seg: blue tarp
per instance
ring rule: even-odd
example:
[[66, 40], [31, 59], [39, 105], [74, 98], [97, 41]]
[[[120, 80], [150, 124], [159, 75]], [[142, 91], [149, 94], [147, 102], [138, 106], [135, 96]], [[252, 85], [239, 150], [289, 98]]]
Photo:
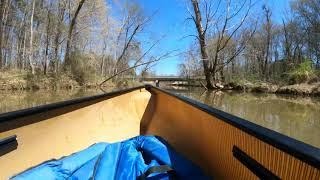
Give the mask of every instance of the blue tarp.
[[[174, 179], [210, 179], [202, 173], [201, 169], [172, 149], [169, 144], [159, 137], [151, 136], [138, 136], [122, 142], [109, 144], [107, 143], [98, 143], [91, 146], [86, 149], [58, 160], [53, 160], [47, 161], [35, 167], [29, 169], [11, 178], [14, 179], [92, 179], [136, 179], [144, 174], [150, 167], [154, 167], [162, 165], [167, 165], [174, 170]], [[148, 176], [149, 179], [168, 179], [172, 177], [170, 173], [153, 173]]]

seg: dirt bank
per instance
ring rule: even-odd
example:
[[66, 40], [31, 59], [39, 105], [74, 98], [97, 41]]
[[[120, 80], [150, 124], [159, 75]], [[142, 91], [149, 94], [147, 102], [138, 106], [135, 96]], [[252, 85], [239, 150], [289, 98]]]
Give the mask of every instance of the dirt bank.
[[320, 83], [313, 83], [311, 84], [305, 83], [290, 85], [286, 85], [280, 86], [275, 84], [267, 83], [256, 83], [246, 82], [242, 84], [230, 83], [224, 86], [222, 89], [229, 90], [238, 90], [248, 92], [270, 93], [285, 94], [303, 95], [314, 96], [320, 96]]

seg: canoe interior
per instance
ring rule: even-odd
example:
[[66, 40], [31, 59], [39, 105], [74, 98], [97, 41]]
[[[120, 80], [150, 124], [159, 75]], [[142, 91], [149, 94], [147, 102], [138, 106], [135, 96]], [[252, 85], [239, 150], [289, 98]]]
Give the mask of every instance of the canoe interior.
[[0, 180], [50, 159], [62, 157], [85, 148], [97, 142], [116, 142], [136, 136], [140, 134], [140, 120], [146, 108], [148, 100], [150, 99], [150, 93], [143, 89], [140, 89], [118, 96], [105, 100], [104, 98], [61, 108], [54, 110], [21, 118], [16, 120], [10, 121], [1, 124], [1, 129], [6, 129], [18, 126], [24, 121], [31, 121], [34, 123], [6, 131], [0, 133], [0, 139], [13, 135], [17, 135], [18, 145], [18, 149], [0, 157]]
[[[304, 157], [296, 158], [302, 154], [288, 153], [285, 149], [253, 135], [218, 116], [214, 116], [200, 107], [197, 107], [162, 90], [148, 86], [148, 88], [136, 88], [126, 92], [115, 93], [109, 96], [102, 96], [88, 100], [43, 111], [28, 115], [21, 115], [8, 119], [0, 116], [0, 139], [15, 135], [17, 136], [18, 148], [0, 157], [0, 179], [6, 178], [49, 159], [62, 157], [85, 148], [96, 142], [112, 142], [121, 141], [142, 134], [159, 135], [165, 139], [178, 151], [200, 166], [210, 175], [219, 179], [257, 179], [256, 175], [234, 157], [232, 150], [236, 147], [251, 157], [268, 170], [282, 179], [320, 179], [319, 159], [304, 162]], [[312, 152], [313, 156], [317, 158], [320, 154], [318, 149], [311, 147], [302, 143], [302, 147]], [[289, 142], [298, 143], [288, 137]]]

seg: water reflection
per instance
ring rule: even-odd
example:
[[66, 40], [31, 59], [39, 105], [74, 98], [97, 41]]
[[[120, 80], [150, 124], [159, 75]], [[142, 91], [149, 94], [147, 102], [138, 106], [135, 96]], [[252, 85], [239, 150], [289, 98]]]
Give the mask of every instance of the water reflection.
[[99, 94], [103, 92], [99, 89], [74, 89], [72, 90], [67, 90], [47, 91], [43, 90], [35, 91], [4, 91], [0, 93], [0, 113], [8, 112], [21, 109], [33, 107], [37, 106], [56, 102], [88, 96]]
[[320, 148], [320, 102], [319, 98], [287, 96], [281, 96], [273, 94], [261, 94], [245, 93], [233, 92], [211, 91], [203, 91], [203, 89], [199, 89], [193, 88], [194, 89], [174, 91], [175, 92], [189, 97], [219, 109], [243, 118], [260, 125], [307, 143]]

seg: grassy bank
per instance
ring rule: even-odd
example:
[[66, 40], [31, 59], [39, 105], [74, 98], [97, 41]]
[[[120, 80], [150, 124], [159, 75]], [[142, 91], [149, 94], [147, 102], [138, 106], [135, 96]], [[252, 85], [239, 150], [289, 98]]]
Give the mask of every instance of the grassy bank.
[[293, 68], [287, 72], [285, 72], [279, 76], [274, 77], [267, 80], [265, 78], [253, 77], [255, 76], [249, 77], [245, 77], [233, 79], [232, 78], [231, 82], [226, 84], [224, 88], [229, 89], [241, 90], [251, 92], [275, 93], [282, 94], [309, 95], [316, 96], [320, 96], [320, 70], [312, 68], [312, 64], [310, 61], [306, 61]]
[[[0, 90], [38, 90], [42, 89], [46, 90], [59, 89], [87, 88], [99, 88], [99, 83], [106, 77], [98, 76], [92, 76], [84, 81], [79, 82], [78, 77], [75, 77], [70, 74], [63, 72], [58, 74], [50, 73], [46, 75], [42, 73], [37, 73], [34, 75], [29, 72], [25, 71], [17, 70], [9, 70], [5, 71], [0, 71]], [[102, 86], [107, 87], [128, 87], [142, 84], [135, 81], [117, 80], [119, 81], [108, 81]]]

